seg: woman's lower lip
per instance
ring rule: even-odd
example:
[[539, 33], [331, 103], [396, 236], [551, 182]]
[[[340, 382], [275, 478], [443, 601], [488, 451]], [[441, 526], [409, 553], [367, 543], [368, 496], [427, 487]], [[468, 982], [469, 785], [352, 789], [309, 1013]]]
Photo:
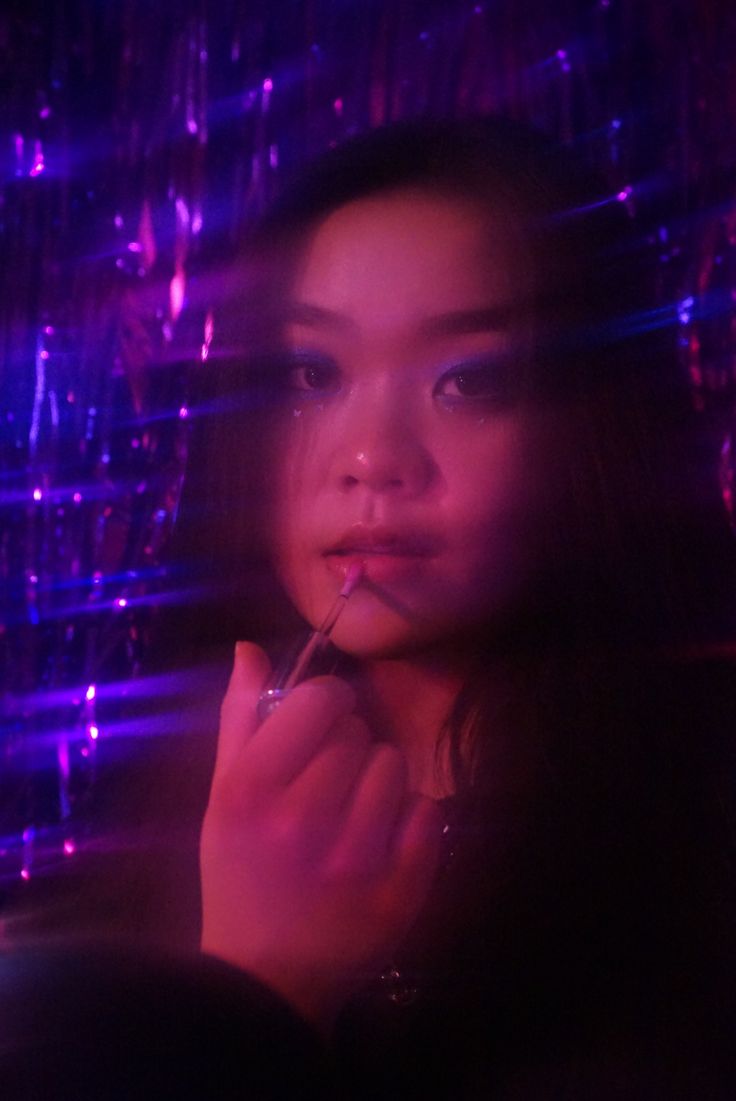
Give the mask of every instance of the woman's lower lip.
[[359, 564], [363, 566], [365, 576], [369, 581], [386, 582], [416, 575], [427, 561], [427, 556], [415, 554], [403, 554], [356, 552], [344, 554], [326, 554], [325, 559], [328, 569], [337, 576], [343, 578], [353, 564]]

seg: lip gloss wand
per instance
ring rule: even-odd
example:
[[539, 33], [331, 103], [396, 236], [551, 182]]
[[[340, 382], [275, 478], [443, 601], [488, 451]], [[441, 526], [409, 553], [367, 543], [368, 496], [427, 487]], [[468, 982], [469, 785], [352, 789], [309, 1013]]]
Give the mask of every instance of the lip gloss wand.
[[329, 642], [330, 636], [352, 593], [359, 584], [365, 574], [365, 567], [362, 562], [352, 563], [347, 572], [344, 583], [336, 599], [318, 628], [312, 631], [290, 670], [280, 675], [276, 684], [262, 692], [258, 704], [258, 715], [262, 721], [275, 709], [296, 685], [305, 679], [310, 665], [315, 657], [323, 651]]

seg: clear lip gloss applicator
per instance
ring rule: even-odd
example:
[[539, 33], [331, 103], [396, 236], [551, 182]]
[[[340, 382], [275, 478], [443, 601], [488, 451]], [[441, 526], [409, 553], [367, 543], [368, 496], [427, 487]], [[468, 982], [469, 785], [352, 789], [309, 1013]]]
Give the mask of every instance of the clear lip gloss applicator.
[[354, 562], [347, 571], [344, 583], [336, 599], [318, 628], [312, 631], [293, 663], [278, 674], [273, 684], [262, 692], [258, 704], [258, 715], [262, 722], [287, 696], [291, 690], [308, 676], [310, 668], [314, 661], [327, 647], [332, 632], [345, 607], [350, 596], [364, 576], [366, 566], [361, 562]]

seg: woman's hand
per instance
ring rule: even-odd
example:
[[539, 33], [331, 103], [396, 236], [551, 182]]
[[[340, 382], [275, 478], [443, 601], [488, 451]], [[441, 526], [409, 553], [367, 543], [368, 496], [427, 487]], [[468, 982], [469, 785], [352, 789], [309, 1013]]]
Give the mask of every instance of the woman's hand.
[[390, 745], [373, 743], [367, 725], [353, 713], [355, 698], [349, 685], [331, 676], [301, 684], [259, 727], [256, 715], [257, 700], [270, 672], [266, 657], [255, 645], [238, 643], [233, 673], [222, 708], [217, 760], [201, 841], [203, 916], [202, 949], [253, 973], [288, 999], [305, 1017], [326, 1028], [347, 997], [386, 964], [415, 918], [427, 894], [436, 865], [441, 827], [440, 813], [432, 800], [407, 792], [407, 772], [402, 754]]

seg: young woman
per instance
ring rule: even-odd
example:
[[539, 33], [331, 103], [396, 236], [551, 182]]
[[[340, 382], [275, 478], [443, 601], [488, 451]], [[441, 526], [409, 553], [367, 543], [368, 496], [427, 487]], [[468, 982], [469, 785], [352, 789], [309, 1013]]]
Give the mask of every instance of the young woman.
[[[732, 881], [724, 809], [733, 779], [727, 756], [733, 692], [723, 644], [732, 628], [734, 552], [708, 454], [673, 359], [671, 333], [653, 328], [643, 254], [624, 210], [573, 158], [524, 128], [496, 118], [456, 123], [410, 123], [375, 132], [332, 151], [287, 191], [252, 235], [237, 277], [231, 336], [245, 347], [248, 384], [260, 395], [257, 456], [268, 553], [283, 589], [306, 624], [318, 628], [349, 577], [354, 587], [331, 635], [339, 655], [336, 675], [309, 677], [266, 717], [257, 704], [273, 673], [262, 649], [240, 642], [223, 708], [216, 769], [202, 835], [203, 949], [257, 976], [333, 1040], [349, 1096], [676, 1096], [727, 1090], [727, 984], [718, 982], [731, 960]], [[253, 477], [223, 445], [232, 484]], [[229, 517], [231, 546], [237, 547], [237, 517]]]

